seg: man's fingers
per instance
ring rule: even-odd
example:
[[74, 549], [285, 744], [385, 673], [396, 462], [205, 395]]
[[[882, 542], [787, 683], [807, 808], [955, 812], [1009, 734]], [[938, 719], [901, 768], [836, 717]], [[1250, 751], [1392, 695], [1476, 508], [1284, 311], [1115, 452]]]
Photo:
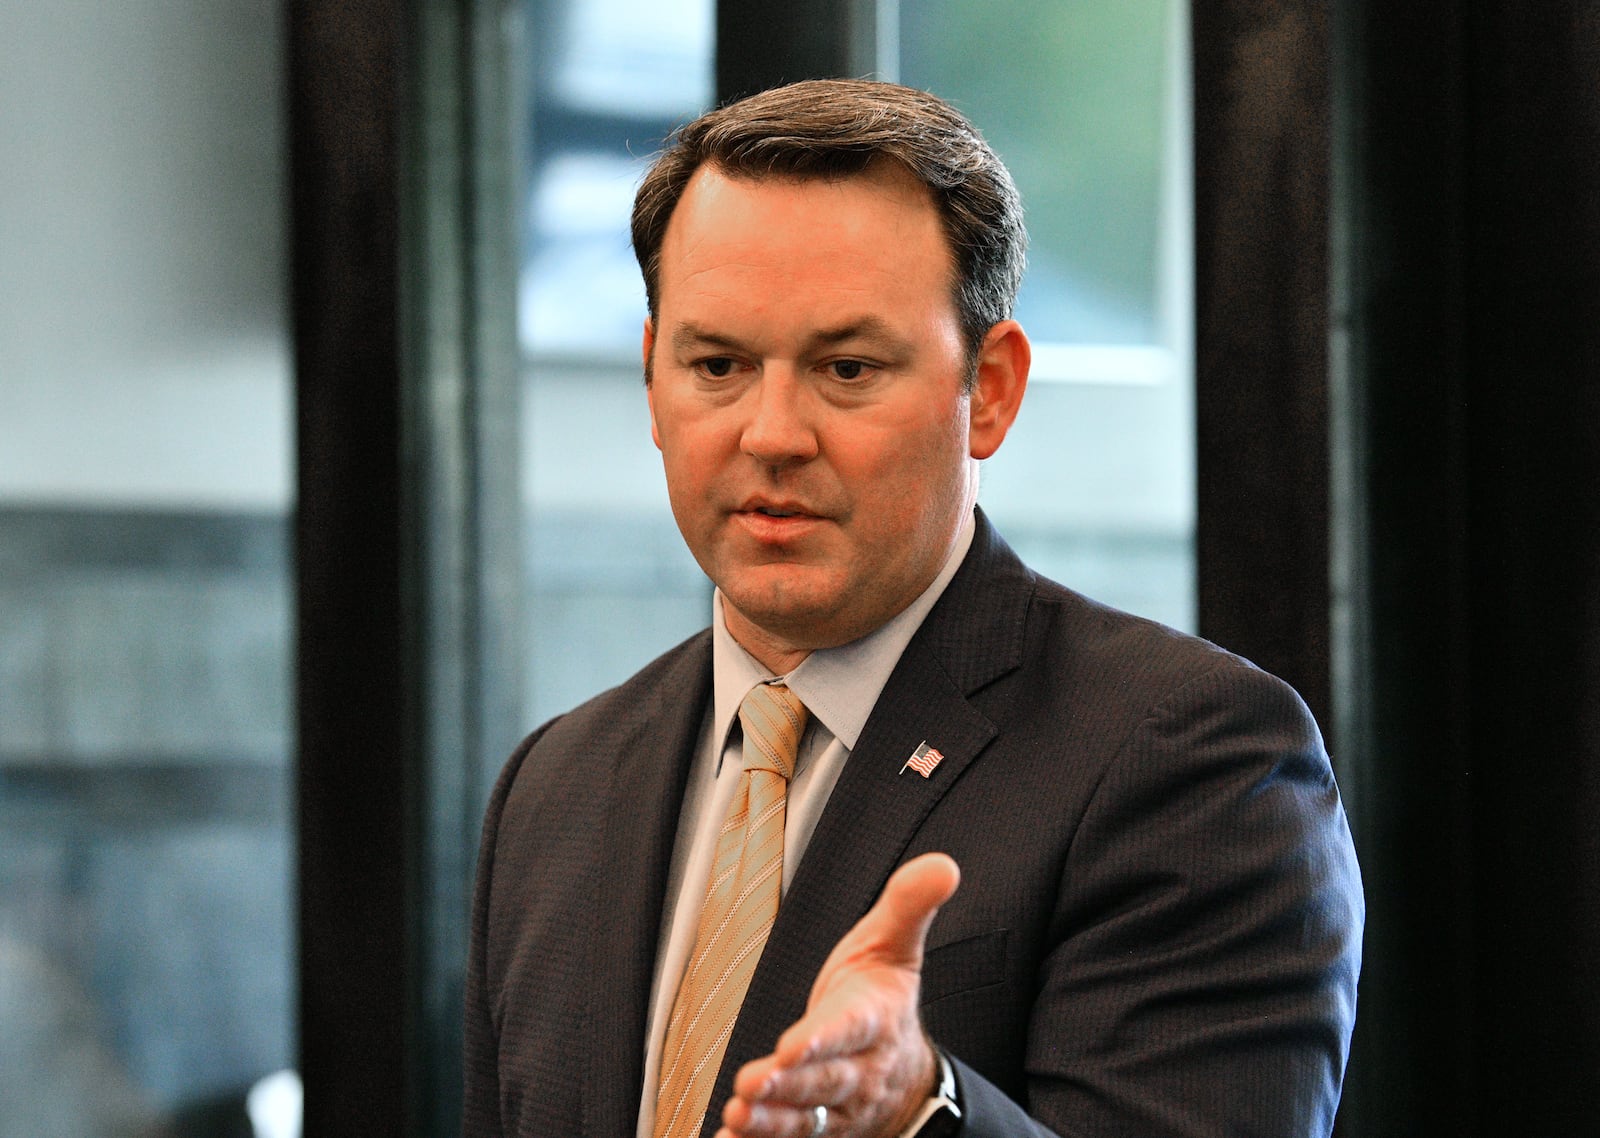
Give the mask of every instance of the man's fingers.
[[859, 985], [829, 991], [804, 1016], [781, 1035], [775, 1048], [774, 1055], [779, 1067], [793, 1067], [826, 1059], [853, 1055], [876, 1045], [884, 1031], [882, 1011], [870, 992], [858, 991]]
[[848, 1100], [862, 1089], [864, 1070], [860, 1062], [852, 1056], [819, 1060], [794, 1067], [774, 1069], [758, 1080], [747, 1081], [742, 1077], [736, 1080], [735, 1092], [750, 1103], [793, 1105], [809, 1109], [819, 1104], [834, 1107]]
[[[815, 1125], [814, 1108], [744, 1103], [733, 1099], [724, 1115], [724, 1125], [717, 1133], [716, 1138], [809, 1138]], [[835, 1122], [830, 1128], [830, 1133], [842, 1128]]]

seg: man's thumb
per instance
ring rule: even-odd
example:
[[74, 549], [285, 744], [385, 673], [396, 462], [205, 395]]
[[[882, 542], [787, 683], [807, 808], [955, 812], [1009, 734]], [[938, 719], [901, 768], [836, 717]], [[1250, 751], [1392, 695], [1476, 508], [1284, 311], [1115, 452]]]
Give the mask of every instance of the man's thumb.
[[920, 971], [925, 938], [933, 917], [959, 886], [960, 872], [956, 862], [944, 853], [930, 853], [918, 857], [902, 866], [890, 877], [870, 916], [878, 954], [887, 961]]

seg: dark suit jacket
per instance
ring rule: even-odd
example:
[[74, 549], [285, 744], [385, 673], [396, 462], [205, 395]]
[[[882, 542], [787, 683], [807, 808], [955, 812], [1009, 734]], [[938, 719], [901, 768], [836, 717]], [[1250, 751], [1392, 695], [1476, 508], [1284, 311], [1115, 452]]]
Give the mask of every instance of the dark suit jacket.
[[[946, 850], [962, 865], [962, 887], [931, 926], [923, 980], [923, 1019], [930, 1036], [956, 1059], [971, 1134], [1322, 1136], [1330, 1130], [1353, 1021], [1362, 909], [1358, 872], [1328, 761], [1312, 718], [1288, 686], [1212, 645], [1093, 603], [1026, 570], [980, 515], [971, 552], [896, 666], [833, 792], [783, 903], [728, 1048], [704, 1134], [713, 1132], [735, 1070], [765, 1052], [803, 1011], [811, 982], [832, 946], [870, 906], [894, 867], [923, 851]], [[466, 990], [466, 1134], [629, 1138], [640, 1099], [647, 1006], [678, 811], [712, 680], [708, 632], [662, 656], [626, 683], [542, 727], [510, 758], [488, 808], [480, 858]], [[927, 780], [901, 766], [924, 739], [946, 757]]]

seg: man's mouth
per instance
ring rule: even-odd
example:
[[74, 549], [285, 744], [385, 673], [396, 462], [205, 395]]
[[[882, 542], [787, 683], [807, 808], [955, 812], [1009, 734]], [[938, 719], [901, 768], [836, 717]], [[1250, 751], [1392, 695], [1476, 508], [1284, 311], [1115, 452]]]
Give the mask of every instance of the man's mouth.
[[812, 533], [824, 520], [804, 503], [792, 501], [774, 502], [756, 498], [743, 502], [734, 516], [742, 531], [759, 542], [785, 544]]
[[758, 497], [753, 497], [744, 501], [738, 508], [738, 512], [750, 515], [782, 519], [795, 518], [808, 518], [816, 516], [804, 504], [797, 502], [776, 502]]

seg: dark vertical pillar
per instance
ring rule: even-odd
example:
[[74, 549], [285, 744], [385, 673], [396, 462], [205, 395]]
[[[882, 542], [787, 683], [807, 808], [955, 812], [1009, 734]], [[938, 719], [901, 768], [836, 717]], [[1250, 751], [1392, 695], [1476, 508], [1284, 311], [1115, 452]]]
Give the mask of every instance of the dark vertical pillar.
[[297, 384], [298, 765], [300, 1062], [307, 1134], [406, 1134], [406, 842], [405, 779], [407, 716], [402, 660], [403, 633], [399, 314], [399, 200], [397, 154], [402, 13], [400, 0], [290, 0], [288, 14], [292, 199], [292, 296]]
[[1335, 517], [1340, 559], [1338, 639], [1340, 775], [1367, 881], [1368, 921], [1361, 1001], [1340, 1125], [1345, 1135], [1470, 1135], [1475, 1133], [1471, 867], [1474, 854], [1470, 762], [1467, 423], [1461, 387], [1466, 351], [1467, 122], [1462, 65], [1466, 29], [1454, 0], [1427, 0], [1401, 8], [1362, 1], [1340, 7], [1337, 30], [1337, 369], [1335, 379], [1339, 483]]
[[1600, 542], [1600, 83], [1600, 7], [1591, 0], [1430, 2], [1400, 7], [1359, 0], [1343, 8], [1339, 31], [1341, 326], [1348, 349], [1337, 402], [1356, 461], [1349, 467], [1350, 606], [1341, 652], [1355, 681], [1345, 735], [1346, 783], [1372, 904], [1362, 1006], [1343, 1121], [1349, 1135], [1581, 1134], [1595, 1130], [1591, 1084], [1600, 1064]]
[[859, 0], [795, 0], [777, 5], [764, 0], [718, 0], [716, 15], [715, 86], [719, 104], [788, 82], [810, 79], [853, 75], [860, 52], [853, 50], [853, 36], [861, 32], [852, 19], [863, 8]]
[[1468, 193], [1465, 384], [1469, 556], [1468, 605], [1461, 615], [1470, 636], [1470, 745], [1466, 764], [1474, 780], [1476, 973], [1479, 994], [1476, 1074], [1482, 1134], [1593, 1132], [1593, 1083], [1600, 1066], [1600, 553], [1600, 5], [1591, 0], [1552, 0], [1536, 5], [1484, 0], [1470, 6]]
[[455, 1135], [459, 1127], [461, 994], [470, 883], [486, 777], [515, 743], [520, 715], [518, 642], [521, 552], [517, 479], [513, 73], [520, 5], [514, 0], [293, 0], [289, 6], [298, 444], [300, 1031], [307, 1134]]
[[1218, 0], [1193, 6], [1195, 152], [1197, 525], [1199, 623], [1203, 634], [1281, 676], [1298, 689], [1324, 724], [1329, 707], [1328, 634], [1327, 236], [1329, 128], [1326, 5], [1322, 0]]

